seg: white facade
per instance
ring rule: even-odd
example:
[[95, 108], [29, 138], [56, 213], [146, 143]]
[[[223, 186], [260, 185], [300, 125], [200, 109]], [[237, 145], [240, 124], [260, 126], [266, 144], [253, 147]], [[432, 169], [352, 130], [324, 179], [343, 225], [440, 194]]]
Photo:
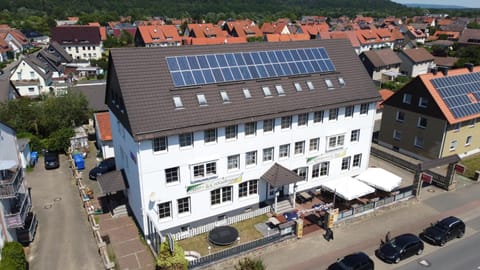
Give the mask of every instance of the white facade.
[[[299, 125], [299, 115], [292, 115], [292, 127], [281, 129], [281, 117], [275, 117], [274, 132], [264, 132], [263, 121], [256, 121], [256, 134], [245, 136], [245, 123], [237, 125], [237, 137], [232, 139], [226, 139], [225, 127], [216, 128], [216, 141], [204, 143], [204, 129], [193, 132], [193, 146], [180, 147], [178, 135], [168, 136], [167, 150], [153, 151], [153, 140], [136, 142], [111, 112], [110, 115], [117, 168], [124, 168], [129, 184], [128, 195], [132, 210], [144, 233], [148, 235], [147, 214], [158, 231], [179, 228], [208, 217], [217, 217], [234, 210], [244, 209], [263, 201], [274, 198], [274, 193], [269, 191], [268, 183], [260, 178], [273, 164], [277, 163], [291, 170], [307, 167], [306, 180], [297, 184], [297, 191], [307, 190], [319, 187], [324, 181], [347, 175], [355, 176], [368, 167], [372, 134], [376, 108], [376, 103], [355, 104], [353, 116], [345, 116], [346, 107], [338, 107], [338, 120], [329, 120], [331, 110], [324, 110], [322, 121], [314, 121], [315, 112], [308, 113], [308, 123]], [[232, 187], [230, 196], [226, 201], [213, 205], [211, 190]], [[312, 177], [313, 167], [328, 162], [327, 172], [325, 176]], [[178, 168], [179, 180], [167, 184], [166, 169]], [[247, 195], [240, 197], [239, 185], [252, 180], [258, 180], [256, 189], [245, 184], [248, 188]], [[239, 154], [239, 167], [228, 170], [228, 159]], [[214, 170], [210, 169], [211, 174], [204, 177], [195, 177], [194, 169], [202, 168], [207, 172], [214, 163]], [[273, 160], [263, 161], [266, 148], [273, 148]], [[252, 151], [256, 151], [256, 159], [253, 165], [246, 165], [247, 156], [252, 157]], [[179, 198], [184, 205], [188, 201], [188, 211], [179, 214]], [[284, 186], [284, 195], [292, 194], [294, 190], [293, 184]], [[285, 145], [289, 145], [288, 157], [280, 157], [280, 148], [285, 149]], [[329, 146], [329, 137], [339, 139], [344, 138], [344, 143], [335, 140], [335, 146]], [[170, 204], [169, 215], [159, 210], [159, 205], [164, 206]], [[311, 142], [318, 140], [318, 148], [310, 150]]]
[[22, 59], [16, 67], [12, 70], [10, 75], [10, 79], [15, 86], [22, 97], [36, 97], [40, 95], [50, 92], [48, 86], [51, 82], [46, 80], [42, 75], [28, 63], [23, 59]]
[[412, 60], [402, 53], [399, 53], [398, 55], [402, 61], [400, 68], [400, 71], [407, 75], [408, 76], [414, 78], [419, 75], [429, 73], [430, 70], [435, 67], [435, 64], [432, 59], [432, 61], [427, 61], [419, 63], [414, 63]]
[[88, 60], [93, 59], [97, 60], [101, 58], [102, 56], [103, 46], [101, 42], [100, 44], [90, 45], [73, 44], [71, 45], [63, 45], [63, 47], [66, 51], [73, 59], [80, 60]]

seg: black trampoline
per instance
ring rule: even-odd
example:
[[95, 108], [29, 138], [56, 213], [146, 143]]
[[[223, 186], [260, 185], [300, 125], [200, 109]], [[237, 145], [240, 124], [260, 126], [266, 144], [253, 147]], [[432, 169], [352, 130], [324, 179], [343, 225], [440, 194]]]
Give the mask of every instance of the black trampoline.
[[231, 226], [219, 226], [210, 231], [208, 235], [208, 238], [210, 242], [216, 245], [222, 246], [226, 246], [231, 244], [237, 240], [239, 234], [237, 229]]

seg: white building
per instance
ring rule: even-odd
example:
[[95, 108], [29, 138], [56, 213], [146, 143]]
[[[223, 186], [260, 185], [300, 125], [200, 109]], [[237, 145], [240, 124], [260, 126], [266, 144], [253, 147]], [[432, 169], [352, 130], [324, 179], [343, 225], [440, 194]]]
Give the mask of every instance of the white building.
[[50, 89], [49, 88], [52, 82], [52, 73], [47, 66], [31, 58], [22, 56], [19, 60], [16, 66], [11, 69], [10, 74], [10, 80], [15, 86], [19, 93], [23, 97], [37, 97], [43, 94], [48, 94]]
[[[376, 105], [380, 98], [371, 79], [347, 40], [315, 40], [303, 42], [277, 43], [254, 43], [233, 45], [160, 48], [112, 49], [109, 60], [106, 99], [110, 112], [111, 126], [117, 169], [122, 169], [128, 183], [127, 195], [133, 213], [143, 233], [151, 240], [156, 233], [161, 236], [167, 232], [176, 232], [257, 208], [262, 203], [299, 191], [318, 188], [324, 181], [361, 173], [368, 165]], [[274, 174], [277, 169], [286, 174], [282, 176]]]
[[74, 60], [81, 60], [100, 59], [102, 56], [103, 48], [103, 44], [101, 40], [100, 28], [98, 26], [76, 25], [72, 25], [70, 26], [57, 26], [52, 29], [52, 40], [61, 45]]

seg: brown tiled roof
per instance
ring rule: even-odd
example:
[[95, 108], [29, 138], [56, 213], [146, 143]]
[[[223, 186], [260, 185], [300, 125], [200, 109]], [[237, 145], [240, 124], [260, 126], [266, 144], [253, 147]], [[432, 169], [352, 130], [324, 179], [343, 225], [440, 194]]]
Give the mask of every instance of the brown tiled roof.
[[100, 25], [100, 23], [96, 22], [91, 22], [87, 24], [90, 26], [95, 26], [99, 27], [101, 38], [102, 41], [105, 41], [107, 38], [107, 34], [106, 27]]
[[462, 32], [460, 37], [458, 41], [459, 43], [470, 44], [474, 44], [478, 46], [480, 46], [480, 29], [469, 29], [467, 28]]
[[[150, 139], [161, 134], [170, 135], [212, 127], [220, 127], [226, 125], [301, 113], [366, 102], [375, 102], [380, 99], [374, 84], [347, 39], [271, 43], [263, 42], [254, 42], [243, 44], [168, 47], [164, 48], [115, 48], [110, 51], [106, 99], [109, 107], [122, 122], [136, 140]], [[312, 47], [324, 47], [336, 69], [336, 73], [320, 73], [303, 76], [279, 77], [266, 80], [253, 80], [179, 88], [174, 87], [166, 62], [166, 56], [195, 55], [240, 52], [276, 50]], [[273, 89], [276, 84], [282, 84], [286, 95], [279, 97], [265, 98], [261, 89], [265, 84]], [[316, 90], [298, 92], [294, 89], [293, 82], [302, 83], [306, 89], [306, 81], [312, 81]], [[174, 109], [173, 96], [180, 96], [185, 109]], [[196, 95], [203, 92], [208, 102], [208, 106], [199, 106]], [[230, 103], [224, 104], [219, 93], [220, 89], [226, 91], [230, 98]], [[246, 100], [241, 89], [249, 88], [253, 98]], [[328, 77], [335, 85], [335, 90], [328, 90], [325, 81]], [[338, 76], [344, 78], [346, 83], [342, 88], [337, 81]], [[111, 102], [112, 96], [120, 99], [115, 105]]]
[[434, 61], [436, 65], [436, 66], [453, 67], [455, 64], [459, 59], [460, 58], [452, 57], [434, 57]]
[[307, 34], [266, 34], [265, 37], [266, 37], [266, 41], [271, 42], [278, 42], [295, 41], [306, 40], [310, 40], [310, 36]]
[[370, 61], [375, 67], [382, 67], [390, 65], [399, 64], [402, 62], [398, 55], [390, 49], [382, 49], [378, 50], [373, 50], [364, 52], [364, 54]]
[[109, 112], [100, 112], [94, 114], [96, 124], [98, 131], [99, 129], [100, 136], [99, 136], [102, 141], [111, 141], [112, 139], [112, 135]]
[[399, 52], [402, 53], [409, 58], [412, 62], [417, 63], [432, 61], [434, 60], [434, 59], [433, 55], [429, 53], [426, 49], [422, 48], [416, 48], [412, 49], [406, 49]]
[[98, 184], [100, 189], [100, 194], [104, 195], [106, 194], [113, 193], [125, 190], [127, 188], [128, 184], [125, 179], [124, 175], [123, 170], [116, 170], [98, 176], [97, 179]]
[[261, 178], [262, 179], [266, 181], [271, 185], [276, 188], [276, 187], [280, 187], [285, 185], [298, 182], [303, 180], [303, 178], [292, 171], [288, 169], [277, 163], [275, 163], [272, 167], [263, 174]]
[[96, 45], [100, 44], [101, 40], [101, 36], [100, 32], [99, 27], [95, 26], [77, 25], [73, 26], [58, 26], [52, 28], [52, 40], [57, 42], [61, 45], [66, 45], [70, 44], [75, 45]]

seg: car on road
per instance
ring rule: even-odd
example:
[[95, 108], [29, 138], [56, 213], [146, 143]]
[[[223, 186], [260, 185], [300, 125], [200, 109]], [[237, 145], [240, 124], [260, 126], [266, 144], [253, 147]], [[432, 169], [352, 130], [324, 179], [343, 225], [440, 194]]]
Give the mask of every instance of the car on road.
[[94, 180], [98, 177], [97, 176], [104, 174], [108, 172], [113, 171], [116, 169], [115, 159], [112, 157], [113, 158], [108, 158], [100, 162], [95, 168], [91, 169], [89, 173], [89, 178], [93, 180]]
[[56, 151], [46, 151], [44, 155], [44, 161], [45, 169], [49, 170], [50, 169], [55, 169], [59, 167], [60, 165], [59, 157], [59, 153]]
[[462, 220], [454, 216], [450, 216], [438, 221], [434, 224], [427, 228], [421, 233], [420, 232], [420, 237], [427, 242], [436, 245], [443, 246], [447, 242], [456, 238], [462, 238], [465, 233], [465, 224]]
[[372, 259], [366, 254], [362, 252], [357, 252], [348, 255], [342, 258], [337, 259], [337, 261], [329, 266], [326, 270], [373, 270], [374, 268], [374, 263]]
[[420, 238], [413, 234], [408, 233], [397, 236], [386, 242], [382, 242], [379, 248], [375, 252], [376, 256], [382, 260], [388, 263], [398, 263], [402, 260], [415, 255], [419, 255], [423, 253], [424, 247], [424, 243]]

